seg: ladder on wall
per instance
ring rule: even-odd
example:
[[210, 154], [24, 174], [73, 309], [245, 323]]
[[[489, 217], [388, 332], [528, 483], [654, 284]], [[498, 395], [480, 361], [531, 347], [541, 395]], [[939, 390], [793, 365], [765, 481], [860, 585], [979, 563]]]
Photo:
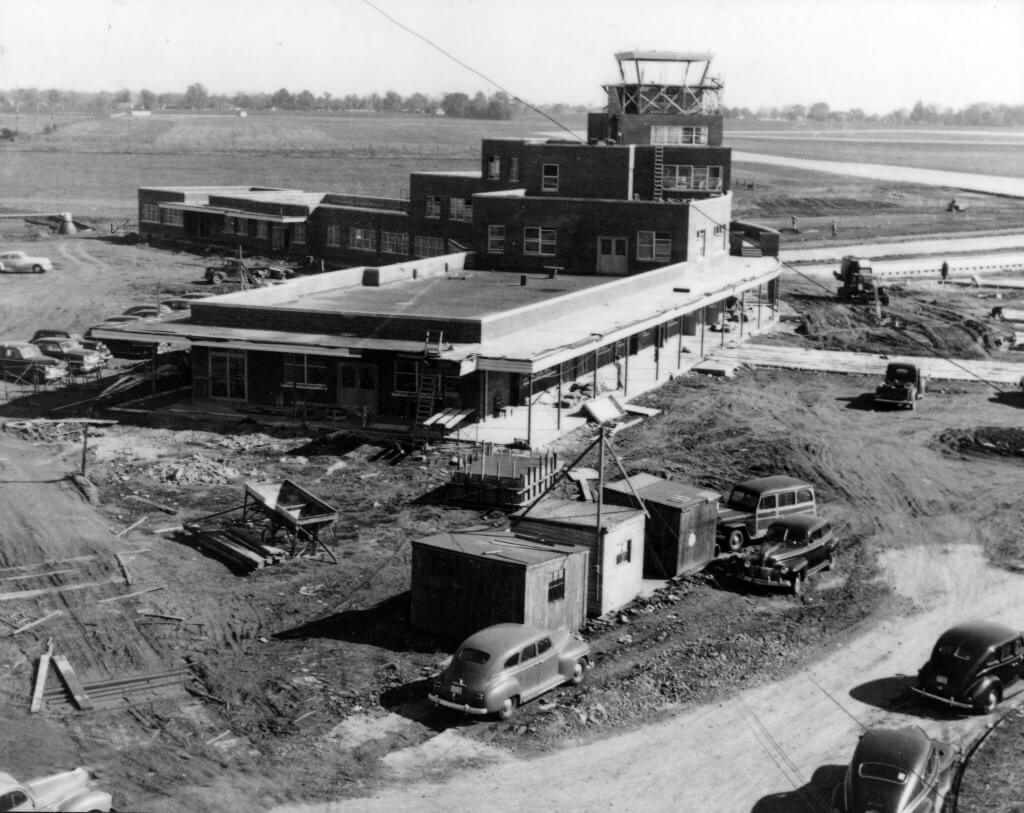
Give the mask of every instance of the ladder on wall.
[[429, 433], [429, 427], [425, 426], [425, 422], [434, 414], [440, 381], [438, 376], [420, 374], [418, 378], [416, 409], [412, 435], [414, 445], [420, 445], [426, 440]]
[[663, 185], [664, 163], [664, 149], [662, 145], [656, 145], [654, 149], [653, 193], [653, 199], [658, 201], [663, 200]]

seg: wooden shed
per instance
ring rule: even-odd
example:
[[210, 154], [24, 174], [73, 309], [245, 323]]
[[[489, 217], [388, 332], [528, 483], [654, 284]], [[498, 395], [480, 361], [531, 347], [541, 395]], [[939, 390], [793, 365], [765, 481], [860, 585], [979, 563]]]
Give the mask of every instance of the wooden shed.
[[570, 545], [590, 550], [587, 590], [587, 613], [592, 616], [599, 616], [620, 608], [636, 597], [642, 589], [645, 517], [642, 511], [625, 506], [603, 505], [601, 515], [601, 534], [596, 533], [598, 507], [597, 503], [547, 498], [532, 507], [526, 515], [521, 511], [511, 515], [511, 527], [515, 534], [549, 544]]
[[544, 629], [566, 627], [576, 631], [586, 618], [586, 585], [589, 551], [568, 546], [539, 544], [504, 532], [441, 533], [413, 541], [410, 621], [416, 626], [445, 637], [461, 639], [484, 627], [501, 622], [518, 622]]
[[624, 480], [604, 485], [604, 503], [637, 508], [639, 504], [633, 490], [641, 497], [650, 515], [646, 525], [643, 572], [646, 577], [663, 579], [698, 570], [708, 563], [715, 556], [715, 536], [719, 493], [668, 480], [645, 473], [639, 473], [628, 478], [634, 489]]

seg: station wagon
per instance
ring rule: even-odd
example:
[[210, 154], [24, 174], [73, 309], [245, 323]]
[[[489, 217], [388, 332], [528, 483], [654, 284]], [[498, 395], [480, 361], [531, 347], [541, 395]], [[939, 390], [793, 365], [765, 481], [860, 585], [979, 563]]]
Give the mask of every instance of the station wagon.
[[818, 514], [814, 487], [804, 481], [784, 475], [774, 475], [750, 480], [735, 485], [718, 512], [716, 539], [719, 549], [727, 549], [734, 552], [739, 551], [753, 540], [763, 537], [770, 525], [778, 519], [795, 514]]

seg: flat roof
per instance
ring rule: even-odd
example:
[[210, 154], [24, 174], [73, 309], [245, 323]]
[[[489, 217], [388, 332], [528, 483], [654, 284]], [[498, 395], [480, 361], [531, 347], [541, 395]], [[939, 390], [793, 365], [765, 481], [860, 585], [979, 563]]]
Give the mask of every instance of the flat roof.
[[622, 480], [605, 485], [605, 490], [632, 495], [631, 483], [641, 498], [659, 504], [677, 508], [686, 508], [692, 505], [704, 502], [716, 502], [720, 497], [721, 493], [669, 480], [647, 473], [638, 473], [628, 478], [629, 482]]
[[633, 50], [635, 51], [617, 52], [614, 56], [617, 61], [657, 61], [680, 62], [710, 62], [713, 58], [713, 52], [685, 52], [650, 50]]
[[[596, 526], [597, 502], [576, 501], [554, 498], [546, 498], [532, 507], [528, 513], [523, 513], [528, 509], [521, 509], [511, 515], [514, 531], [516, 522], [533, 520], [546, 521], [582, 528], [592, 529]], [[628, 507], [603, 504], [601, 515], [602, 527], [614, 527], [644, 514], [641, 510]]]
[[570, 546], [553, 545], [538, 543], [507, 532], [471, 532], [443, 533], [415, 540], [413, 543], [476, 557], [521, 564], [528, 566], [564, 558], [569, 555], [579, 554], [579, 550]]

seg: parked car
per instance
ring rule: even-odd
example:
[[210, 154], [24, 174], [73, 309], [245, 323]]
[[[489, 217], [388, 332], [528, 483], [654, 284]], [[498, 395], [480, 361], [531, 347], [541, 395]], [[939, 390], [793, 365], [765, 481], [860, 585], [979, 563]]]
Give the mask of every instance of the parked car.
[[206, 281], [212, 284], [218, 284], [228, 281], [238, 281], [244, 278], [248, 277], [257, 282], [269, 276], [269, 267], [264, 265], [251, 265], [242, 259], [234, 258], [225, 258], [220, 265], [207, 267], [205, 274]]
[[52, 270], [52, 263], [49, 258], [28, 256], [24, 251], [11, 251], [0, 253], [0, 263], [5, 271], [26, 272], [41, 273]]
[[89, 373], [101, 368], [104, 364], [104, 359], [97, 351], [85, 349], [72, 339], [64, 339], [53, 337], [47, 337], [35, 340], [31, 343], [38, 347], [45, 355], [65, 361], [71, 373]]
[[34, 342], [38, 339], [52, 337], [69, 339], [75, 341], [78, 345], [87, 350], [91, 350], [97, 352], [105, 364], [114, 358], [108, 347], [101, 341], [84, 338], [81, 334], [55, 329], [39, 329], [33, 335], [31, 341]]
[[1006, 695], [1007, 689], [1024, 678], [1024, 633], [996, 623], [977, 621], [958, 625], [944, 632], [935, 644], [930, 659], [920, 670], [912, 692], [923, 698], [942, 703], [954, 708], [981, 714], [990, 713]]
[[950, 744], [932, 739], [918, 726], [893, 729], [870, 729], [861, 736], [843, 780], [833, 793], [831, 808], [834, 813], [940, 813], [952, 792], [961, 755], [959, 749]]
[[96, 788], [93, 776], [86, 768], [79, 768], [19, 783], [12, 775], [0, 771], [0, 811], [95, 811], [99, 813], [108, 813], [112, 808], [112, 795]]
[[884, 381], [876, 389], [874, 399], [875, 403], [892, 405], [914, 409], [917, 401], [923, 397], [927, 384], [927, 379], [924, 373], [918, 365], [908, 362], [895, 362], [887, 365]]
[[12, 342], [0, 344], [0, 372], [5, 377], [19, 383], [43, 384], [64, 379], [68, 373], [68, 367], [65, 362], [45, 355], [36, 345], [26, 342]]
[[501, 719], [509, 719], [519, 706], [565, 683], [577, 684], [582, 681], [589, 663], [590, 645], [576, 639], [564, 628], [549, 632], [519, 623], [505, 623], [488, 627], [473, 634], [460, 645], [448, 667], [433, 681], [428, 697], [437, 705], [475, 715], [495, 714]]
[[136, 315], [145, 318], [151, 318], [168, 315], [172, 313], [172, 308], [163, 303], [158, 304], [148, 304], [136, 305], [128, 308], [122, 313], [125, 315]]
[[747, 552], [736, 569], [736, 578], [749, 583], [775, 587], [786, 587], [796, 595], [800, 594], [807, 578], [824, 569], [833, 569], [835, 562], [837, 544], [830, 523], [826, 520], [810, 514], [796, 514], [778, 520], [769, 527], [760, 546]]
[[735, 485], [723, 504], [719, 507], [716, 531], [716, 541], [719, 548], [737, 552], [752, 541], [762, 537], [773, 522], [779, 518], [799, 513], [817, 515], [817, 507], [814, 486], [803, 481], [783, 474], [748, 480]]

